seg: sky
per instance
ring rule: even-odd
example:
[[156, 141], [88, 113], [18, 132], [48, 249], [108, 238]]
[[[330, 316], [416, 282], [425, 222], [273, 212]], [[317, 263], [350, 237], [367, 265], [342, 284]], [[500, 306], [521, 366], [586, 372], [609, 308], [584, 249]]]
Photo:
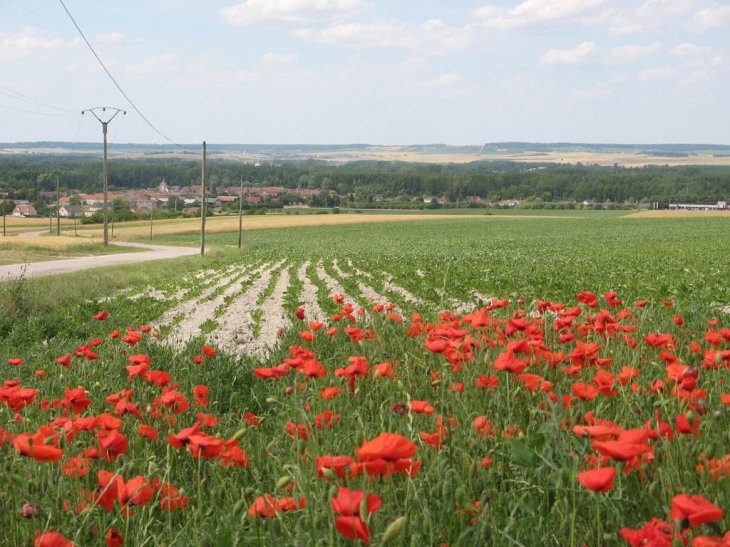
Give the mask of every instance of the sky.
[[[109, 123], [109, 143], [170, 143], [372, 144], [387, 145], [436, 143], [470, 145], [504, 141], [617, 143], [730, 143], [730, 0], [123, 0], [0, 0], [0, 142], [48, 141], [101, 142], [103, 125], [83, 110], [104, 106], [127, 110]], [[64, 5], [127, 97], [115, 86], [80, 35]]]

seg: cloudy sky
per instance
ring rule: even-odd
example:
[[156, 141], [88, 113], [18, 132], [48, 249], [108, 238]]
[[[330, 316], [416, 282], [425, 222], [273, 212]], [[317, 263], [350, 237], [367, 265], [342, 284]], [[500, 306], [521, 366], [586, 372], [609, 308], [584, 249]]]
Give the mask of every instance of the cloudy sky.
[[[730, 0], [243, 0], [126, 0], [119, 2], [92, 0], [63, 1], [112, 75], [137, 108], [161, 134], [178, 143], [351, 143], [396, 144], [424, 143], [475, 144], [496, 141], [659, 143], [730, 143]], [[145, 122], [106, 75], [58, 0], [0, 0], [0, 142], [55, 140], [101, 141], [101, 124], [77, 112], [95, 106], [119, 107], [129, 112], [109, 125], [110, 142], [168, 142]]]

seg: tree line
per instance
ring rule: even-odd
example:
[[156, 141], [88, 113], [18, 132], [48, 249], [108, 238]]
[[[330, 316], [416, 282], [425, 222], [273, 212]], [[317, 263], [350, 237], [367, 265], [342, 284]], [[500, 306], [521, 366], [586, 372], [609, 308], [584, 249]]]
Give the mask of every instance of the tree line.
[[[289, 189], [320, 189], [328, 197], [317, 198], [337, 205], [346, 203], [362, 205], [394, 200], [404, 201], [431, 196], [458, 203], [474, 197], [491, 202], [512, 199], [542, 202], [654, 203], [667, 204], [671, 202], [710, 203], [730, 200], [730, 166], [682, 166], [608, 167], [543, 163], [523, 163], [504, 161], [483, 161], [464, 164], [416, 164], [397, 162], [353, 162], [338, 166], [319, 161], [298, 161], [256, 165], [234, 161], [214, 160], [207, 163], [206, 182], [211, 191], [220, 193], [229, 187], [239, 187], [241, 179], [249, 186], [274, 186]], [[102, 188], [102, 161], [95, 157], [43, 156], [0, 156], [0, 195], [10, 199], [37, 199], [40, 192], [54, 192], [58, 176], [63, 191], [76, 190], [88, 193], [100, 192]], [[109, 190], [155, 188], [164, 178], [170, 186], [188, 187], [201, 184], [201, 166], [199, 161], [144, 158], [139, 160], [111, 159], [109, 165]]]

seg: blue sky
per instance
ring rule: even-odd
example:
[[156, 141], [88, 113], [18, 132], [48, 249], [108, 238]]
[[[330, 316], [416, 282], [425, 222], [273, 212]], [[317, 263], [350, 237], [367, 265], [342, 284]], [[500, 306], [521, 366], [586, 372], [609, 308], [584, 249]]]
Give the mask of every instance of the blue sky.
[[[178, 143], [365, 143], [386, 145], [420, 143], [473, 144], [495, 141], [658, 143], [730, 143], [730, 0], [213, 0], [126, 0], [119, 2], [92, 0], [63, 0], [84, 33], [130, 99], [161, 133]], [[100, 141], [102, 126], [92, 118], [74, 113], [97, 105], [127, 109], [128, 115], [111, 123], [108, 136], [112, 142], [168, 142], [144, 122], [105, 74], [57, 0], [0, 0], [0, 142], [55, 140]], [[17, 94], [71, 112], [67, 113], [21, 99]]]

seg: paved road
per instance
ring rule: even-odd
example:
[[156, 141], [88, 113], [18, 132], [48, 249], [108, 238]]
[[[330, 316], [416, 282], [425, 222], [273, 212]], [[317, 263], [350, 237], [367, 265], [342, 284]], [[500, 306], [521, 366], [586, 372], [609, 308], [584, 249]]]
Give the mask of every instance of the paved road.
[[116, 242], [112, 244], [121, 246], [145, 248], [150, 251], [74, 258], [51, 261], [0, 266], [0, 282], [21, 277], [35, 277], [59, 274], [105, 266], [129, 264], [153, 260], [175, 258], [198, 254], [201, 250], [196, 248], [141, 244], [122, 242]]

